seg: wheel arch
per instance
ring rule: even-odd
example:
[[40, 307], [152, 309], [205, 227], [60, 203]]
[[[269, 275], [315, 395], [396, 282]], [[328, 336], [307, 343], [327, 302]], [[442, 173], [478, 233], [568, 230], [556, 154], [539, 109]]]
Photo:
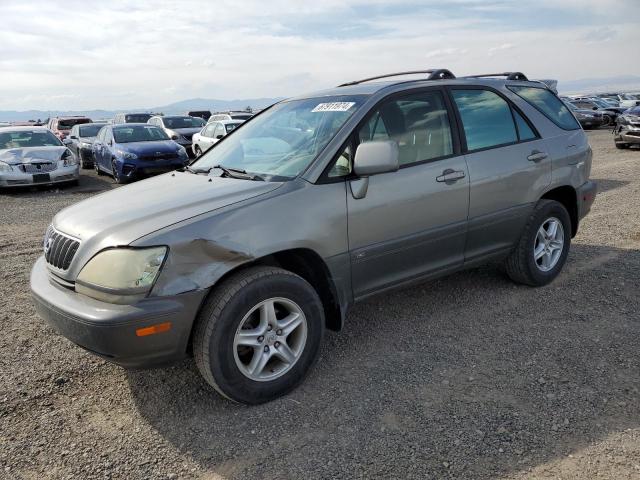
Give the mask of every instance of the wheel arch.
[[566, 208], [571, 220], [571, 237], [573, 238], [577, 233], [579, 221], [578, 212], [578, 205], [576, 189], [573, 186], [567, 185], [558, 186], [546, 192], [541, 198], [542, 199], [554, 200], [559, 202]]
[[230, 276], [241, 270], [260, 265], [278, 267], [285, 269], [300, 276], [313, 286], [322, 301], [325, 317], [325, 327], [331, 330], [338, 331], [342, 328], [345, 310], [341, 304], [335, 283], [327, 265], [318, 253], [308, 248], [294, 248], [269, 254], [238, 265], [224, 273], [211, 288], [212, 292], [218, 284], [225, 281]]

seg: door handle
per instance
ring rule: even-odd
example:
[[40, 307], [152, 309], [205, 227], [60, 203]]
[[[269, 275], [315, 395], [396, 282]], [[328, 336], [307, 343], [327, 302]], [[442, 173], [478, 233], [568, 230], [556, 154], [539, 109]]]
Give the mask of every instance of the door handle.
[[465, 177], [464, 171], [458, 171], [451, 169], [446, 169], [441, 176], [436, 177], [436, 182], [454, 182]]
[[535, 150], [526, 158], [530, 161], [537, 162], [545, 159], [549, 156], [544, 152], [542, 152]]

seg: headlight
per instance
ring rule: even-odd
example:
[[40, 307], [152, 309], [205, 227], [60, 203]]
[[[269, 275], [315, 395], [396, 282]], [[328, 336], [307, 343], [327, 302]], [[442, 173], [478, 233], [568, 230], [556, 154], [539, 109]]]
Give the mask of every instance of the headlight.
[[180, 147], [178, 150], [178, 155], [182, 157], [188, 157], [188, 155], [185, 148], [184, 147]]
[[75, 156], [71, 151], [67, 149], [62, 155], [61, 158], [62, 161], [64, 166], [72, 166], [78, 164], [77, 160]]
[[0, 161], [0, 172], [8, 172], [12, 171], [12, 167], [8, 164], [4, 162]]
[[76, 280], [76, 291], [99, 300], [111, 303], [125, 304], [134, 302], [144, 297], [151, 289], [158, 275], [167, 253], [167, 247], [154, 247], [150, 248], [116, 248], [102, 251], [92, 258], [82, 269]]
[[125, 160], [134, 160], [138, 158], [136, 154], [130, 152], [121, 151], [119, 152]]

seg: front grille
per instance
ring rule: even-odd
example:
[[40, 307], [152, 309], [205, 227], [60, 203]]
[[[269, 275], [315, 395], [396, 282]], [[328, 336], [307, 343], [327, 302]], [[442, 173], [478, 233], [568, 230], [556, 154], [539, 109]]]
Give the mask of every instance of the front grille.
[[44, 252], [47, 263], [56, 268], [62, 270], [68, 269], [79, 246], [80, 242], [66, 235], [59, 232], [51, 226], [47, 230], [44, 240]]
[[146, 155], [139, 157], [141, 160], [146, 161], [173, 160], [179, 157], [174, 153], [164, 153], [166, 154], [150, 155]]
[[19, 168], [25, 173], [44, 173], [54, 171], [57, 167], [57, 163], [26, 163], [20, 165]]

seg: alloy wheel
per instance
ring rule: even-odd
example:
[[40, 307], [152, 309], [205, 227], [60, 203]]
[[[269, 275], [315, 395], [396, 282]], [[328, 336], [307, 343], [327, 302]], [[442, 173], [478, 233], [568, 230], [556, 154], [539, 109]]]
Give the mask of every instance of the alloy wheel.
[[288, 299], [277, 297], [262, 301], [249, 310], [240, 323], [234, 337], [233, 349], [236, 365], [243, 375], [255, 381], [270, 381], [282, 376], [290, 370], [300, 358], [304, 350], [307, 338], [307, 321], [303, 311], [296, 303]]
[[538, 230], [534, 243], [533, 253], [535, 263], [540, 271], [547, 272], [553, 269], [557, 264], [562, 254], [564, 246], [564, 229], [561, 221], [553, 216], [544, 221]]

